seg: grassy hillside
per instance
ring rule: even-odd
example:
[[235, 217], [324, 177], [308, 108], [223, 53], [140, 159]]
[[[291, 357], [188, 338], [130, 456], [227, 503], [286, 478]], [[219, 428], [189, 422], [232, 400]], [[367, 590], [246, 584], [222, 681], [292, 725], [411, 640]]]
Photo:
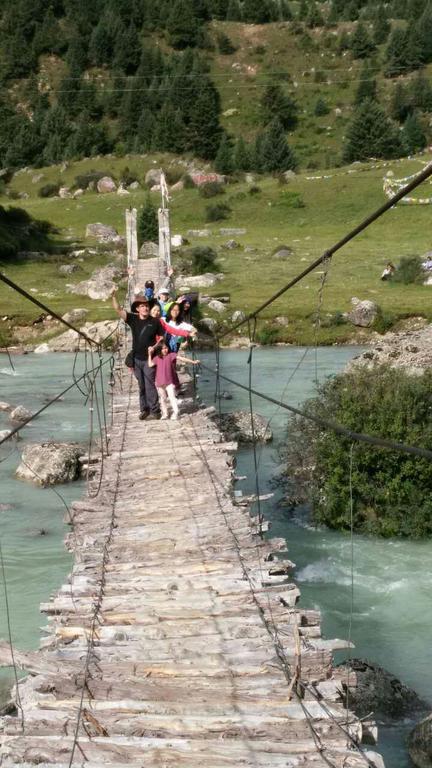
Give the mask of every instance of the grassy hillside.
[[[229, 219], [215, 224], [205, 225], [205, 208], [209, 201], [202, 198], [195, 188], [174, 193], [171, 205], [172, 232], [187, 235], [188, 229], [210, 229], [211, 235], [205, 238], [189, 238], [192, 245], [213, 245], [218, 251], [218, 268], [225, 273], [224, 281], [208, 291], [214, 295], [231, 294], [230, 313], [236, 309], [250, 310], [271, 294], [384, 201], [382, 176], [392, 169], [396, 178], [418, 171], [432, 156], [424, 155], [418, 158], [376, 166], [365, 164], [334, 170], [322, 178], [307, 178], [313, 174], [301, 173], [288, 184], [283, 186], [273, 178], [256, 178], [254, 184], [238, 183], [227, 186], [224, 196], [210, 200], [226, 202], [232, 210]], [[340, 323], [339, 313], [349, 310], [351, 297], [368, 298], [378, 302], [384, 313], [384, 328], [407, 316], [420, 315], [432, 320], [431, 287], [382, 283], [379, 276], [388, 259], [397, 263], [401, 256], [423, 253], [430, 249], [430, 206], [402, 206], [389, 212], [366, 232], [334, 257], [323, 298], [322, 325], [318, 337], [322, 344], [354, 338], [353, 326]], [[89, 191], [80, 200], [37, 198], [38, 187], [52, 180], [70, 184], [77, 174], [92, 169], [111, 173], [119, 178], [126, 161], [142, 181], [148, 168], [163, 165], [169, 170], [179, 166], [176, 158], [131, 156], [126, 159], [109, 158], [83, 161], [72, 165], [62, 173], [58, 167], [43, 169], [43, 178], [36, 184], [32, 183], [33, 171], [18, 173], [10, 184], [15, 193], [26, 192], [31, 196], [18, 202], [35, 217], [49, 220], [60, 229], [59, 238], [83, 244], [86, 224], [98, 221], [115, 226], [122, 233], [126, 205], [142, 206], [147, 193], [142, 188], [125, 199], [114, 194], [100, 195]], [[58, 262], [17, 264], [7, 268], [7, 274], [25, 286], [49, 295], [46, 301], [58, 312], [75, 306], [91, 307], [94, 319], [110, 316], [108, 305], [64, 293], [64, 283], [84, 279], [96, 265], [111, 260], [109, 255], [97, 254], [81, 264], [82, 272], [67, 279], [58, 276]], [[312, 275], [265, 311], [260, 325], [269, 328], [274, 318], [281, 315], [289, 317], [289, 326], [278, 329], [272, 340], [306, 343], [314, 340], [313, 319], [316, 311], [321, 274]], [[38, 310], [4, 287], [0, 287], [1, 314], [15, 314], [27, 322], [38, 315]], [[222, 248], [228, 237], [219, 235], [219, 227], [246, 227], [246, 235], [235, 238], [242, 246], [234, 251]], [[275, 247], [283, 244], [293, 248], [294, 254], [283, 261], [272, 257]], [[244, 252], [245, 245], [255, 248], [255, 252]], [[425, 184], [424, 195], [430, 194], [430, 186]], [[153, 193], [154, 203], [158, 204], [158, 193]], [[251, 186], [260, 190], [251, 195]]]

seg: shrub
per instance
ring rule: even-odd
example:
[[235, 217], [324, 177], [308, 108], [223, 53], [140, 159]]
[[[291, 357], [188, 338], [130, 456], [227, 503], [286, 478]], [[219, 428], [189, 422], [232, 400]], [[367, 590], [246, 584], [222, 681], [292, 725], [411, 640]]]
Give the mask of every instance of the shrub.
[[256, 335], [256, 339], [259, 344], [266, 345], [270, 345], [274, 344], [279, 341], [280, 335], [280, 329], [275, 327], [269, 326], [265, 326], [257, 331]]
[[324, 99], [320, 97], [317, 101], [314, 108], [314, 115], [320, 117], [318, 116], [323, 116], [329, 114], [330, 110], [330, 109], [327, 103]]
[[137, 181], [138, 181], [138, 177], [133, 171], [132, 173], [127, 165], [121, 172], [120, 177], [120, 181], [124, 186], [128, 186], [133, 183]]
[[96, 184], [100, 179], [109, 174], [104, 172], [94, 171], [92, 170], [86, 173], [77, 175], [74, 180], [74, 183], [72, 189], [81, 189], [85, 190], [89, 187], [90, 183]]
[[250, 187], [248, 191], [250, 195], [255, 195], [261, 193], [261, 189], [258, 185], [254, 185]]
[[183, 182], [185, 190], [186, 189], [190, 189], [195, 188], [195, 184], [192, 178], [189, 174], [186, 173], [182, 175], [181, 179]]
[[[410, 376], [406, 371], [378, 365], [371, 370], [361, 367], [340, 375], [321, 386], [317, 397], [307, 402], [303, 409], [307, 412], [348, 427], [353, 430], [408, 444], [432, 448], [432, 371], [428, 370], [420, 376]], [[354, 527], [357, 531], [385, 536], [409, 536], [418, 537], [432, 534], [432, 463], [428, 460], [402, 453], [380, 449], [364, 443], [354, 443], [352, 481], [354, 508]], [[337, 529], [350, 529], [350, 494], [349, 481], [351, 440], [296, 416], [288, 427], [289, 442], [286, 449], [287, 477], [297, 477], [294, 493], [298, 501], [306, 499], [306, 488], [310, 489], [313, 514], [316, 521]]]
[[423, 283], [424, 279], [424, 271], [423, 271], [421, 258], [412, 254], [411, 256], [402, 257], [401, 261], [392, 277], [391, 283], [392, 282], [407, 284]]
[[38, 191], [38, 196], [42, 198], [47, 198], [56, 196], [59, 193], [60, 185], [55, 183], [48, 183], [41, 187]]
[[225, 190], [223, 185], [219, 182], [209, 182], [204, 184], [199, 187], [199, 195], [204, 198], [211, 198], [220, 195], [225, 194]]
[[289, 190], [283, 190], [280, 194], [276, 204], [283, 207], [297, 209], [304, 208], [305, 204], [302, 197], [300, 193]]
[[192, 273], [196, 275], [201, 273], [215, 271], [215, 263], [217, 256], [216, 252], [210, 246], [198, 246], [191, 249], [190, 253], [192, 264]]
[[229, 37], [223, 32], [219, 32], [217, 35], [217, 42], [218, 48], [220, 53], [224, 55], [230, 55], [234, 53], [237, 49], [233, 44]]
[[219, 203], [215, 205], [211, 205], [206, 207], [206, 216], [205, 218], [206, 222], [214, 222], [223, 220], [228, 218], [231, 212], [231, 208], [227, 205], [222, 203]]

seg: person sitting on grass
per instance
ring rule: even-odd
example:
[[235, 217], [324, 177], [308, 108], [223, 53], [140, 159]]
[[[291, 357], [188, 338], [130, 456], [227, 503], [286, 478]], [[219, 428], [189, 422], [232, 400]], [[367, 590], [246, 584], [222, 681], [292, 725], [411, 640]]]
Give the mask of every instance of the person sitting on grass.
[[176, 388], [178, 380], [176, 369], [176, 362], [195, 365], [199, 364], [199, 360], [193, 360], [179, 355], [175, 352], [171, 352], [166, 340], [154, 347], [149, 347], [148, 352], [148, 364], [149, 368], [156, 368], [156, 373], [155, 382], [159, 398], [160, 407], [163, 421], [168, 419], [168, 400], [172, 410], [171, 420], [177, 420], [179, 417], [179, 405], [176, 396]]

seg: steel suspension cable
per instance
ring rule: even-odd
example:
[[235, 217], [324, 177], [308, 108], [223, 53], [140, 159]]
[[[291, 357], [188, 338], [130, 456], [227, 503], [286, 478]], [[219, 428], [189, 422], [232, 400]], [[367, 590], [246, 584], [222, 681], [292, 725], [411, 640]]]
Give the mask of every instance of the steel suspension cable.
[[261, 508], [259, 474], [258, 468], [257, 447], [252, 391], [253, 359], [253, 353], [255, 345], [256, 321], [255, 317], [252, 329], [250, 321], [248, 322], [249, 350], [249, 354], [247, 362], [248, 366], [249, 385], [248, 387], [249, 403], [250, 421], [252, 440], [253, 451], [254, 469], [255, 489], [258, 517], [259, 533], [262, 540], [263, 536], [263, 516]]

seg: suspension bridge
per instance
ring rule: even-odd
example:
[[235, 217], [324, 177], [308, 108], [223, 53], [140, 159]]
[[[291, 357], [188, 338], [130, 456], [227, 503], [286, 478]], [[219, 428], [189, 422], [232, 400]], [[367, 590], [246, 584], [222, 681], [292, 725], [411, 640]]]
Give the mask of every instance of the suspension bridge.
[[[0, 720], [0, 762], [2, 766], [54, 765], [63, 768], [78, 765], [220, 767], [237, 766], [303, 768], [383, 768], [382, 757], [368, 747], [377, 733], [373, 722], [359, 721], [343, 702], [345, 688], [356, 681], [333, 664], [333, 650], [349, 647], [350, 642], [322, 638], [319, 612], [302, 607], [299, 589], [290, 577], [292, 566], [284, 539], [270, 537], [261, 509], [258, 466], [254, 444], [256, 494], [252, 498], [234, 495], [236, 443], [227, 443], [219, 430], [215, 408], [199, 406], [189, 381], [188, 411], [179, 422], [137, 422], [135, 380], [113, 365], [110, 379], [111, 419], [99, 415], [107, 398], [98, 403], [97, 376], [103, 382], [101, 346], [96, 345], [100, 360], [73, 384], [82, 386], [98, 416], [100, 437], [97, 457], [89, 455], [87, 493], [67, 510], [66, 521], [71, 528], [65, 543], [75, 559], [68, 581], [40, 608], [47, 618], [47, 629], [38, 652], [21, 652], [9, 640], [0, 644], [0, 665], [14, 668], [15, 680], [11, 701]], [[274, 296], [279, 296], [334, 253], [415, 187], [413, 182]], [[356, 440], [372, 441], [377, 447], [432, 457], [431, 451], [349, 432], [344, 426], [328, 423], [321, 425]], [[252, 370], [255, 319], [273, 297], [246, 318], [251, 343], [248, 387], [253, 431], [253, 396], [266, 397], [253, 389]], [[168, 261], [163, 254], [146, 266], [145, 277], [159, 278]], [[129, 266], [142, 269], [129, 237]], [[432, 173], [429, 167], [414, 181], [418, 184]], [[217, 387], [223, 376], [216, 364]], [[258, 515], [251, 514], [251, 503], [257, 503]], [[0, 276], [11, 288], [19, 288], [4, 276]], [[22, 294], [42, 307], [31, 295], [20, 289]], [[85, 345], [96, 344], [85, 336]]]

